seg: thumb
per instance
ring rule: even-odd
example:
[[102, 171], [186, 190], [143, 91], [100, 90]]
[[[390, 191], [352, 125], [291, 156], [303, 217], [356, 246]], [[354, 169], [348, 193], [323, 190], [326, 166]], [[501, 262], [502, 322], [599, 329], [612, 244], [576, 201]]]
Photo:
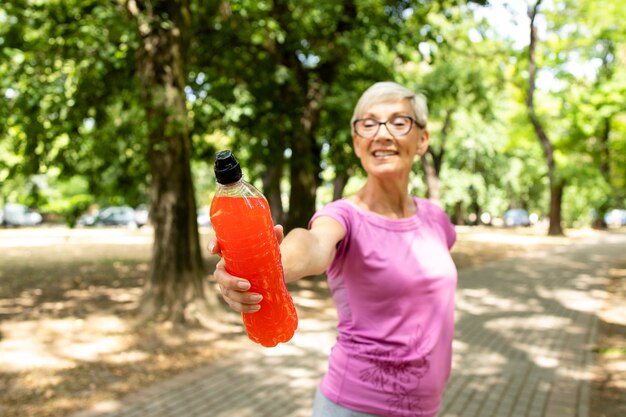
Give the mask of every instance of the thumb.
[[274, 231], [279, 244], [283, 242], [282, 241], [284, 238], [284, 229], [282, 225], [275, 225], [274, 227]]

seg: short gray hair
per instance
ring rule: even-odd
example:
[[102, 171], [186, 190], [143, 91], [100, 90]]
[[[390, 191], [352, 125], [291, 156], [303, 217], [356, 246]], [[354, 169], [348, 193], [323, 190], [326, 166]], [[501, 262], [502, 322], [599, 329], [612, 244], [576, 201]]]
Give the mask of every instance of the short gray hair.
[[426, 98], [421, 94], [415, 92], [395, 82], [385, 81], [387, 82], [377, 82], [364, 91], [357, 103], [351, 121], [351, 126], [353, 130], [354, 123], [360, 116], [365, 111], [372, 106], [384, 102], [399, 101], [405, 99], [409, 100], [414, 111], [417, 123], [421, 127], [425, 127], [427, 123], [428, 110]]

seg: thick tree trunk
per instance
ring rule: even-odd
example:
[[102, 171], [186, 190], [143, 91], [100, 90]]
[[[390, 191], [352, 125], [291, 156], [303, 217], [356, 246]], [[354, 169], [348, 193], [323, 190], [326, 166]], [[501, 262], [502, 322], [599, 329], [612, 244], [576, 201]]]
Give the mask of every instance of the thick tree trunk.
[[319, 162], [319, 151], [316, 145], [312, 143], [312, 138], [303, 137], [301, 141], [295, 140], [290, 165], [290, 176], [291, 190], [289, 200], [289, 214], [285, 227], [287, 231], [297, 227], [306, 227], [315, 210], [316, 202], [316, 192], [319, 180], [321, 170]]
[[537, 69], [536, 58], [536, 49], [538, 38], [535, 23], [535, 19], [542, 0], [538, 0], [533, 8], [529, 9], [530, 25], [529, 68], [529, 82], [528, 93], [526, 99], [526, 103], [529, 119], [541, 144], [547, 164], [550, 193], [550, 200], [549, 227], [548, 234], [552, 236], [557, 235], [562, 235], [563, 231], [561, 221], [561, 210], [564, 182], [556, 177], [556, 164], [554, 158], [554, 149], [535, 111], [534, 104], [534, 94]]
[[465, 223], [464, 218], [465, 218], [463, 206], [463, 202], [461, 201], [457, 201], [454, 206], [453, 223], [456, 225], [464, 225]]
[[609, 185], [611, 182], [611, 169], [610, 165], [611, 157], [609, 142], [610, 135], [611, 131], [611, 117], [605, 117], [602, 123], [601, 130], [601, 134], [599, 135], [600, 161], [600, 171], [603, 177]]
[[[609, 140], [611, 131], [611, 117], [605, 117], [600, 128], [601, 132], [598, 136], [599, 140], [599, 148], [600, 172], [605, 181], [612, 189], [614, 195], [616, 195], [611, 179], [611, 167], [610, 163], [611, 159], [611, 153], [609, 144]], [[603, 200], [597, 201], [595, 206], [596, 212], [596, 217], [593, 223], [593, 227], [597, 229], [606, 229], [607, 225], [604, 219], [611, 202], [610, 198], [606, 198]]]
[[280, 184], [282, 176], [284, 162], [281, 154], [278, 161], [273, 165], [267, 166], [266, 170], [262, 177], [264, 193], [268, 201], [272, 215], [273, 220], [275, 224], [282, 224], [284, 220], [284, 210], [283, 208]]
[[[427, 195], [428, 199], [439, 204], [441, 200], [440, 172], [444, 156], [446, 152], [446, 140], [452, 121], [452, 117], [456, 109], [447, 109], [440, 134], [441, 142], [438, 152], [431, 146], [428, 150], [427, 154], [421, 157], [421, 162], [425, 177], [427, 188]], [[428, 155], [431, 156], [432, 162], [428, 160]]]
[[564, 187], [564, 183], [560, 181], [554, 184], [551, 184], [550, 195], [550, 203], [549, 226], [548, 235], [555, 236], [562, 235], [563, 231], [561, 227], [562, 219], [561, 220], [562, 204], [562, 198]]
[[347, 172], [338, 172], [335, 177], [333, 181], [333, 198], [332, 196], [333, 201], [337, 200], [342, 198], [346, 186], [350, 177]]
[[148, 126], [151, 181], [151, 216], [155, 230], [151, 265], [142, 304], [143, 311], [153, 318], [161, 320], [170, 320], [177, 323], [202, 320], [208, 316], [217, 304], [216, 297], [207, 297], [208, 286], [206, 282], [199, 240], [196, 215], [196, 205], [190, 167], [191, 145], [185, 100], [185, 60], [189, 15], [189, 5], [187, 0], [162, 0], [139, 5], [133, 0], [127, 3], [129, 12], [135, 17], [142, 40], [138, 53], [138, 69]]
[[441, 199], [441, 194], [440, 181], [439, 174], [435, 168], [435, 165], [430, 163], [426, 155], [421, 157], [421, 163], [422, 167], [425, 177], [427, 188], [427, 198], [432, 201], [436, 203], [440, 203]]
[[[328, 86], [332, 84], [337, 75], [338, 69], [348, 54], [347, 45], [339, 42], [330, 42], [327, 46], [329, 56], [313, 71], [302, 63], [299, 57], [301, 47], [300, 41], [294, 42], [285, 41], [279, 51], [279, 62], [294, 72], [295, 80], [287, 93], [297, 97], [304, 89], [306, 96], [305, 100], [295, 100], [296, 107], [303, 110], [300, 116], [301, 126], [292, 130], [291, 147], [292, 154], [289, 163], [291, 190], [289, 200], [289, 210], [285, 226], [287, 231], [297, 227], [306, 227], [315, 210], [317, 188], [320, 183], [321, 163], [321, 148], [317, 145], [316, 134], [319, 120], [321, 104], [325, 97]], [[350, 31], [357, 15], [357, 9], [354, 0], [343, 0], [341, 14], [347, 17], [339, 20], [335, 29], [335, 39], [339, 39], [342, 34]], [[284, 29], [299, 24], [288, 1], [282, 0], [274, 0], [273, 5], [273, 15]]]
[[[287, 231], [297, 227], [306, 227], [315, 210], [317, 188], [320, 182], [321, 166], [321, 150], [316, 141], [316, 132], [319, 120], [320, 106], [324, 96], [324, 87], [306, 77], [301, 78], [309, 80], [309, 87], [307, 92], [306, 103], [301, 119], [302, 135], [292, 140], [292, 153], [290, 167], [290, 179], [291, 189], [289, 203], [289, 213], [286, 225]], [[332, 74], [327, 76], [332, 79]]]

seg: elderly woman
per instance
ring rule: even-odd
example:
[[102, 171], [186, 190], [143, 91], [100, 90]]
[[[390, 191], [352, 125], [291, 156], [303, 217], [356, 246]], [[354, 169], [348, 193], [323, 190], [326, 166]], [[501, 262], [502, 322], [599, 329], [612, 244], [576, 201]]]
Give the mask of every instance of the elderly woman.
[[[367, 174], [366, 183], [355, 194], [328, 204], [314, 215], [307, 229], [294, 229], [282, 239], [282, 228], [277, 226], [285, 277], [288, 282], [325, 272], [338, 313], [338, 337], [330, 355], [328, 369], [316, 393], [313, 417], [375, 416], [436, 417], [451, 368], [452, 346], [454, 326], [454, 298], [457, 276], [449, 251], [456, 239], [455, 230], [444, 212], [432, 202], [409, 195], [409, 178], [415, 158], [425, 154], [430, 136], [426, 128], [427, 106], [423, 97], [393, 82], [381, 82], [373, 85], [363, 93], [356, 106], [352, 120], [352, 134], [354, 150]], [[258, 312], [260, 295], [247, 291], [251, 285], [244, 278], [228, 275], [221, 261], [216, 268], [214, 276], [227, 303], [237, 312]], [[220, 253], [213, 241], [213, 253]]]

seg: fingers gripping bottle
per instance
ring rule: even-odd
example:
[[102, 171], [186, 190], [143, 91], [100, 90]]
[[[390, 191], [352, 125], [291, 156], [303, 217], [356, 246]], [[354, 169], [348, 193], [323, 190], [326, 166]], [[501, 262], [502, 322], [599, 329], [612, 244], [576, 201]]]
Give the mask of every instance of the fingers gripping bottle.
[[254, 313], [242, 313], [243, 321], [250, 339], [267, 347], [274, 347], [280, 342], [286, 342], [291, 339], [297, 327], [298, 319], [292, 299], [286, 288], [279, 246], [274, 230], [268, 202], [261, 192], [243, 179], [240, 166], [233, 154], [227, 150], [217, 153], [214, 168], [218, 185], [218, 189], [212, 201], [210, 211], [211, 222], [224, 260], [227, 273], [250, 280], [251, 286], [249, 291], [258, 293], [263, 296], [260, 310]]

